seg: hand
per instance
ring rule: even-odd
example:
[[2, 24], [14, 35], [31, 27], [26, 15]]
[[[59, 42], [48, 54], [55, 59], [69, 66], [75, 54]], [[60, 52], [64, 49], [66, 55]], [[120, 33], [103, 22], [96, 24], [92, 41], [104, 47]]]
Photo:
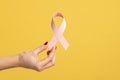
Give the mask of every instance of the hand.
[[45, 50], [46, 48], [47, 50], [48, 45], [46, 42], [45, 44], [33, 50], [24, 52], [21, 54], [19, 54], [19, 66], [22, 67], [32, 69], [39, 71], [41, 71], [54, 65], [55, 64], [56, 54], [55, 53], [56, 49], [54, 46], [51, 50], [50, 49], [47, 53], [48, 56], [42, 60], [38, 60], [38, 54]]

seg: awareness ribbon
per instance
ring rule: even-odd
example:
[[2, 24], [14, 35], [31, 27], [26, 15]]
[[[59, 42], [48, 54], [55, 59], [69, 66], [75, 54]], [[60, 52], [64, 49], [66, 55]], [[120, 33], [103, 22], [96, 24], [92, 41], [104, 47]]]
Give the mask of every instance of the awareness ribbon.
[[[51, 26], [54, 33], [54, 35], [51, 41], [49, 42], [48, 47], [50, 49], [56, 44], [58, 40], [59, 40], [62, 45], [66, 51], [69, 46], [69, 44], [62, 34], [63, 34], [64, 31], [66, 27], [66, 23], [65, 19], [61, 13], [58, 12], [56, 13], [52, 16], [52, 19]], [[58, 17], [58, 16], [62, 18], [63, 19], [61, 24], [59, 28], [56, 26], [54, 22], [54, 18]]]

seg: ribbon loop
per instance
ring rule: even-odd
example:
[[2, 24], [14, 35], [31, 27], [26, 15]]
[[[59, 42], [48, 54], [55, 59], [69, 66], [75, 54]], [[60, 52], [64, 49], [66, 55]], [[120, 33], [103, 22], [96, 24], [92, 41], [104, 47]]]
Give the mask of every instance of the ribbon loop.
[[[48, 48], [50, 49], [57, 43], [58, 39], [62, 45], [63, 46], [66, 51], [69, 46], [69, 44], [62, 34], [64, 33], [62, 32], [64, 32], [66, 27], [66, 23], [65, 19], [61, 13], [55, 13], [52, 18], [51, 26], [54, 33], [54, 35], [52, 39], [49, 43]], [[61, 18], [63, 19], [61, 24], [59, 28], [58, 29], [54, 22], [54, 18], [58, 17], [57, 16], [63, 17]]]

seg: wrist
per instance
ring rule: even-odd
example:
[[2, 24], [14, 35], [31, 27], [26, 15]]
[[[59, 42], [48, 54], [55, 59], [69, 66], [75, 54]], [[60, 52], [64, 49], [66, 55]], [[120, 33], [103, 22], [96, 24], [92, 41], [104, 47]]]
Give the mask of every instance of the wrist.
[[19, 54], [11, 57], [13, 58], [12, 61], [13, 59], [12, 63], [13, 61], [13, 67], [20, 67], [20, 65]]
[[20, 62], [19, 61], [19, 55], [13, 55], [15, 56], [11, 56], [0, 58], [0, 70], [6, 69], [14, 67], [19, 67]]

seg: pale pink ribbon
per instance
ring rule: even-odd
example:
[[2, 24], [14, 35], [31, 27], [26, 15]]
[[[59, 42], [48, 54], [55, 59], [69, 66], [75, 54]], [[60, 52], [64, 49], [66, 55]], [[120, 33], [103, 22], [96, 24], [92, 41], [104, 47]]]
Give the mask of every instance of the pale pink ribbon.
[[[54, 33], [54, 35], [51, 41], [49, 42], [48, 47], [50, 49], [56, 44], [58, 40], [59, 40], [62, 45], [66, 51], [69, 46], [69, 44], [62, 34], [63, 34], [64, 31], [66, 27], [66, 23], [65, 19], [61, 13], [58, 12], [54, 14], [52, 18], [51, 26]], [[62, 17], [63, 20], [59, 28], [55, 25], [54, 20], [55, 16], [56, 18], [58, 16]]]

